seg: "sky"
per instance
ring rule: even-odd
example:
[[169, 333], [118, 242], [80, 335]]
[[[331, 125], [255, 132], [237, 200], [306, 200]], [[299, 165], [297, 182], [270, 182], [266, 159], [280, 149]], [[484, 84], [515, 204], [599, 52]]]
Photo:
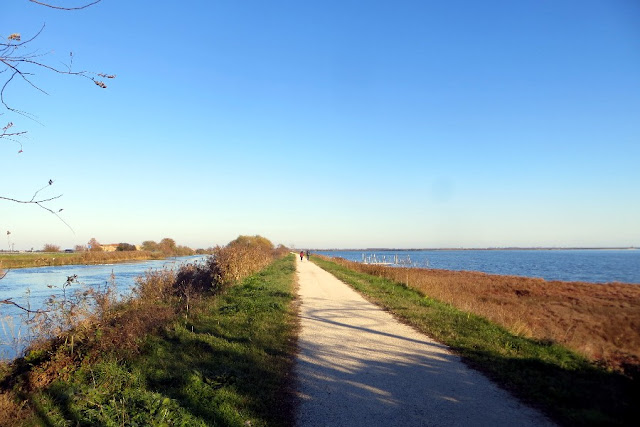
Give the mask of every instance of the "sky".
[[[294, 248], [622, 247], [640, 246], [640, 2], [635, 0], [335, 1], [194, 0], [189, 2], [105, 0], [79, 12], [54, 10], [21, 0], [4, 0], [0, 8], [0, 37], [20, 32], [23, 41], [45, 28], [25, 52], [36, 53], [47, 65], [64, 68], [73, 57], [72, 70], [116, 74], [103, 90], [88, 80], [30, 68], [30, 79], [46, 94], [17, 79], [5, 87], [4, 100], [12, 107], [28, 113], [30, 118], [3, 109], [0, 123], [29, 133], [17, 143], [0, 138], [0, 195], [23, 200], [45, 187], [37, 196], [63, 196], [48, 204], [62, 219], [38, 207], [0, 200], [0, 248], [39, 249], [47, 242], [66, 248], [87, 243], [92, 236], [102, 243], [158, 241], [167, 236], [193, 248], [224, 245], [239, 235], [260, 235]], [[79, 5], [82, 1], [59, 1], [58, 5]]]

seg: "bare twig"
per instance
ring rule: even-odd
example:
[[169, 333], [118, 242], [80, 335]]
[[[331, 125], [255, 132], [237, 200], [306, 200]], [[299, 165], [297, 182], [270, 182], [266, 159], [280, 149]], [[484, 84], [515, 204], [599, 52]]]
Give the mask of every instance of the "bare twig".
[[38, 194], [45, 189], [54, 184], [54, 180], [49, 180], [47, 185], [46, 185], [35, 192], [31, 199], [27, 200], [22, 200], [8, 197], [4, 196], [0, 196], [0, 200], [4, 200], [17, 203], [24, 204], [34, 204], [56, 216], [59, 220], [63, 223], [75, 234], [73, 228], [58, 214], [64, 209], [60, 209], [56, 211], [43, 204], [60, 198], [64, 195], [61, 194], [54, 196], [46, 198], [42, 198], [38, 199]]
[[[76, 71], [72, 70], [73, 62], [73, 56], [71, 52], [69, 63], [58, 66], [49, 65], [43, 58], [49, 54], [29, 49], [30, 44], [44, 32], [45, 23], [35, 34], [27, 38], [23, 38], [17, 31], [0, 40], [0, 91], [0, 105], [10, 112], [21, 115], [39, 123], [33, 115], [15, 108], [11, 104], [5, 97], [7, 89], [11, 83], [21, 80], [41, 93], [48, 93], [35, 82], [35, 71], [39, 71], [87, 78], [102, 89], [107, 87], [103, 80], [115, 78], [115, 75], [85, 71]], [[62, 209], [55, 211], [44, 204], [57, 199], [63, 195], [38, 199], [38, 193], [43, 190], [46, 186], [36, 192], [30, 200], [22, 200], [4, 196], [0, 196], [0, 201], [4, 200], [17, 203], [28, 204], [34, 204], [53, 214], [73, 232], [72, 228], [59, 215]], [[62, 6], [60, 0], [27, 0], [32, 3], [49, 8], [66, 11], [81, 10], [101, 2], [101, 0], [75, 0], [80, 6]], [[14, 142], [20, 145], [19, 153], [23, 152], [23, 146], [19, 138], [23, 138], [28, 131], [17, 130], [10, 130], [13, 126], [13, 122], [9, 121], [0, 131], [0, 139]], [[50, 186], [53, 181], [49, 181]]]
[[75, 10], [79, 10], [87, 8], [102, 1], [103, 0], [96, 0], [90, 3], [81, 6], [73, 7], [68, 7], [58, 6], [43, 2], [35, 0], [30, 0], [28, 1], [42, 6], [43, 6], [59, 10], [68, 10], [66, 11]]
[[40, 309], [36, 310], [32, 310], [28, 308], [22, 306], [16, 303], [9, 298], [9, 299], [0, 300], [0, 304], [13, 305], [27, 313], [34, 314], [43, 313], [47, 313], [50, 311], [48, 310], [44, 310]]
[[[108, 87], [103, 80], [116, 78], [114, 74], [97, 73], [84, 70], [80, 71], [73, 71], [73, 53], [70, 54], [70, 59], [68, 64], [63, 63], [61, 67], [54, 66], [46, 63], [42, 58], [49, 54], [36, 51], [23, 51], [32, 42], [42, 34], [45, 28], [45, 23], [33, 36], [25, 40], [19, 33], [14, 33], [0, 40], [0, 75], [4, 75], [0, 90], [0, 103], [10, 112], [21, 115], [39, 123], [33, 115], [12, 106], [5, 96], [10, 83], [21, 80], [36, 90], [44, 94], [49, 94], [33, 80], [35, 75], [32, 70], [42, 70], [63, 75], [67, 75], [86, 78], [101, 88]], [[75, 10], [87, 8], [100, 2], [102, 0], [96, 0], [77, 7], [68, 7], [55, 5], [44, 1], [28, 0], [39, 5], [61, 10]], [[15, 138], [24, 136], [27, 131], [13, 132], [8, 132], [6, 127], [0, 134], [0, 139], [7, 139], [20, 144], [20, 152], [22, 152], [22, 144]]]
[[13, 142], [17, 143], [20, 147], [18, 153], [23, 153], [23, 147], [22, 143], [15, 138], [22, 136], [28, 132], [25, 131], [9, 132], [9, 129], [13, 127], [13, 122], [9, 122], [6, 126], [2, 128], [2, 132], [0, 134], [0, 139], [6, 139]]

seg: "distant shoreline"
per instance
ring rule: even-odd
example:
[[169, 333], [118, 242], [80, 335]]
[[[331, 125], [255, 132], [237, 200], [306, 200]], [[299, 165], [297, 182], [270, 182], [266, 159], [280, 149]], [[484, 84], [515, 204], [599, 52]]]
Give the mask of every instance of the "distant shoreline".
[[401, 251], [405, 252], [414, 251], [501, 251], [508, 250], [512, 251], [533, 250], [547, 251], [560, 250], [638, 250], [638, 247], [496, 247], [494, 248], [371, 248], [349, 249], [331, 248], [333, 249], [309, 249], [315, 251], [347, 251], [351, 252], [374, 251]]

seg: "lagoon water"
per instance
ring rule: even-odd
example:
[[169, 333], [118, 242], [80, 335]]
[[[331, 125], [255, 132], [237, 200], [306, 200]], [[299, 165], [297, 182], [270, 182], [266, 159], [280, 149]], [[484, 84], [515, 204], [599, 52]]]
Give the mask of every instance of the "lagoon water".
[[[68, 287], [67, 293], [86, 287], [97, 288], [103, 287], [111, 281], [112, 273], [119, 293], [124, 296], [130, 294], [137, 277], [143, 276], [148, 270], [173, 269], [182, 264], [202, 261], [206, 256], [199, 256], [182, 257], [160, 260], [153, 260], [103, 265], [74, 265], [25, 268], [10, 270], [6, 276], [0, 281], [0, 300], [9, 299], [22, 306], [35, 310], [42, 308], [46, 300], [52, 295], [59, 295], [62, 291], [62, 286], [69, 276], [77, 275], [77, 282]], [[24, 345], [25, 337], [28, 341], [29, 330], [23, 322], [23, 311], [11, 305], [0, 304], [0, 359], [14, 356]], [[14, 340], [14, 344], [6, 344]]]
[[[402, 260], [410, 259], [411, 266], [453, 270], [479, 271], [493, 274], [512, 275], [543, 278], [548, 280], [581, 281], [597, 283], [618, 282], [640, 284], [640, 250], [420, 250], [416, 251], [316, 251], [321, 254], [362, 262], [366, 258], [375, 255], [377, 260], [393, 260], [396, 254]], [[0, 300], [10, 298], [17, 303], [35, 310], [42, 307], [49, 295], [61, 293], [61, 288], [68, 276], [77, 275], [78, 282], [70, 287], [71, 291], [82, 286], [97, 287], [105, 286], [113, 273], [118, 290], [123, 296], [129, 294], [137, 277], [143, 276], [147, 271], [165, 268], [175, 268], [182, 263], [202, 261], [205, 256], [196, 256], [161, 260], [156, 260], [106, 265], [77, 265], [13, 269], [0, 282]], [[13, 306], [0, 304], [0, 358], [13, 357], [21, 351], [29, 331], [22, 321], [22, 311]], [[17, 342], [11, 343], [14, 338], [20, 338], [21, 344]]]
[[511, 275], [542, 278], [547, 280], [580, 281], [598, 283], [618, 282], [640, 284], [640, 249], [555, 249], [553, 250], [426, 250], [404, 251], [368, 251], [364, 250], [342, 251], [317, 251], [317, 253], [334, 257], [339, 257], [358, 262], [375, 257], [379, 261], [383, 259], [393, 260], [396, 254], [402, 260], [409, 258], [412, 266], [461, 271], [478, 271], [492, 274]]

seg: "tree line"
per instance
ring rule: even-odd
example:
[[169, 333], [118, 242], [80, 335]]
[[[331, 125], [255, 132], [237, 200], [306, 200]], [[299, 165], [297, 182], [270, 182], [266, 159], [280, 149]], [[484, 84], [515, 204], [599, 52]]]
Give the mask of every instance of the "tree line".
[[[192, 255], [195, 253], [207, 253], [211, 250], [199, 249], [196, 251], [186, 246], [176, 244], [175, 240], [171, 238], [163, 238], [159, 243], [152, 240], [146, 240], [139, 246], [125, 242], [119, 242], [116, 246], [115, 251], [145, 251], [153, 253], [160, 253], [167, 256], [181, 256]], [[73, 252], [104, 252], [107, 245], [101, 243], [95, 238], [91, 238], [86, 245], [75, 245]], [[52, 243], [48, 243], [43, 246], [42, 252], [62, 252], [61, 246]]]

